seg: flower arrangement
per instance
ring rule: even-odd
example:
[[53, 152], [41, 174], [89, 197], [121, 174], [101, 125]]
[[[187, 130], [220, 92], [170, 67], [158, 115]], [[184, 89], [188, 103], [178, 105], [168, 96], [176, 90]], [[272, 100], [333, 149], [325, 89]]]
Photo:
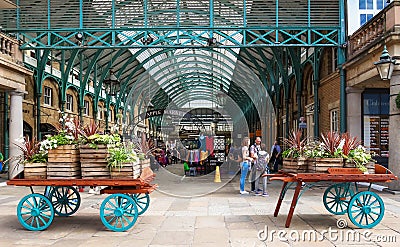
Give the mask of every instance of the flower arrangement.
[[46, 151], [57, 148], [59, 146], [65, 145], [78, 144], [80, 136], [81, 131], [80, 130], [80, 123], [78, 119], [73, 117], [68, 117], [68, 115], [60, 111], [59, 112], [61, 115], [59, 122], [59, 126], [57, 126], [57, 130], [58, 134], [51, 136], [52, 135], [47, 135], [45, 140], [42, 141], [40, 147], [42, 151]]
[[309, 158], [343, 158], [348, 163], [354, 163], [357, 168], [364, 172], [368, 170], [364, 165], [373, 160], [372, 157], [361, 143], [356, 137], [351, 137], [349, 133], [344, 133], [341, 135], [335, 132], [327, 132], [321, 135], [321, 140], [312, 141], [307, 143], [306, 140], [301, 138], [301, 131], [292, 131], [289, 137], [283, 141], [290, 147], [281, 153], [284, 158], [296, 158], [300, 157]]
[[23, 152], [23, 157], [21, 157], [23, 163], [43, 163], [47, 162], [47, 153], [45, 150], [41, 149], [41, 143], [35, 140], [35, 138], [34, 137], [31, 141], [28, 136], [27, 137], [23, 137], [17, 140], [16, 146]]
[[369, 162], [372, 161], [372, 157], [362, 145], [359, 145], [362, 143], [355, 137], [351, 137], [349, 133], [344, 133], [340, 135], [334, 132], [328, 132], [321, 135], [322, 142], [317, 141], [307, 144], [306, 149], [304, 153], [306, 158], [343, 158], [346, 162], [350, 162], [354, 163], [357, 168], [364, 172], [368, 170], [366, 168], [364, 165]]
[[131, 148], [129, 146], [125, 146], [121, 144], [119, 144], [114, 147], [108, 149], [108, 151], [110, 155], [107, 159], [107, 167], [111, 170], [112, 168], [116, 168], [121, 169], [124, 163], [135, 163], [139, 162], [139, 158], [135, 151]]
[[282, 157], [285, 158], [295, 158], [302, 157], [304, 154], [305, 149], [306, 145], [306, 139], [302, 139], [302, 133], [299, 129], [298, 131], [293, 130], [289, 135], [289, 137], [284, 139], [284, 142], [289, 148], [282, 152]]

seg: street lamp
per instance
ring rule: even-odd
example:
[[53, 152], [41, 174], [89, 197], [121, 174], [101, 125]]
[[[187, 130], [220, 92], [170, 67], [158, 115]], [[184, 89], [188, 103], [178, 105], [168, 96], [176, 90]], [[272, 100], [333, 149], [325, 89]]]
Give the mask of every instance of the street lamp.
[[117, 91], [119, 91], [120, 87], [120, 82], [115, 75], [112, 69], [110, 69], [109, 77], [103, 81], [103, 82], [105, 86], [105, 90], [107, 94], [111, 96], [115, 96]]
[[396, 64], [396, 60], [391, 57], [387, 50], [386, 45], [385, 45], [381, 55], [379, 61], [375, 62], [374, 63], [382, 80], [390, 80], [393, 72], [394, 67]]

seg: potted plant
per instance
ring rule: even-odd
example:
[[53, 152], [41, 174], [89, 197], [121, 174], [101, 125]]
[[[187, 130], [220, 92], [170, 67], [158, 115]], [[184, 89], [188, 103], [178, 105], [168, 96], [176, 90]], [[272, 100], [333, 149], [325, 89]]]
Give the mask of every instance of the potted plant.
[[47, 174], [48, 178], [66, 179], [71, 178], [81, 178], [80, 163], [79, 165], [80, 157], [78, 143], [80, 136], [80, 123], [78, 119], [73, 117], [68, 117], [68, 115], [60, 112], [61, 116], [59, 125], [57, 128], [58, 134], [51, 136], [46, 136], [46, 139], [41, 142], [41, 147], [48, 152], [48, 163]]
[[47, 167], [47, 155], [46, 151], [40, 149], [40, 142], [36, 141], [34, 137], [31, 141], [28, 136], [23, 138], [16, 143], [19, 149], [23, 152], [22, 163], [24, 166], [24, 178], [29, 179], [47, 179], [46, 173]]
[[119, 178], [123, 177], [132, 178], [138, 178], [140, 174], [139, 158], [133, 149], [128, 146], [125, 146], [121, 144], [109, 149], [108, 148], [109, 156], [107, 159], [107, 166], [110, 170], [111, 178]]
[[289, 137], [284, 139], [284, 144], [290, 147], [282, 152], [283, 162], [283, 170], [286, 172], [307, 172], [307, 161], [305, 157], [304, 158], [304, 153], [306, 145], [306, 139], [302, 139], [302, 132], [299, 130], [295, 131], [294, 129], [289, 135]]
[[[351, 137], [348, 132], [342, 135], [343, 142], [342, 155], [345, 160], [345, 167], [356, 167], [365, 173], [368, 171], [368, 173], [374, 173], [374, 163], [371, 155], [366, 151], [365, 147], [362, 146], [360, 141], [358, 141], [356, 137]], [[368, 164], [371, 164], [371, 170], [367, 168]]]
[[110, 169], [108, 169], [108, 162], [107, 160], [110, 156], [110, 150], [115, 147], [121, 143], [121, 137], [117, 134], [99, 134], [99, 126], [92, 120], [87, 126], [83, 128], [81, 132], [82, 134], [80, 149], [80, 159], [82, 175], [82, 178], [92, 179], [93, 178], [110, 178]]

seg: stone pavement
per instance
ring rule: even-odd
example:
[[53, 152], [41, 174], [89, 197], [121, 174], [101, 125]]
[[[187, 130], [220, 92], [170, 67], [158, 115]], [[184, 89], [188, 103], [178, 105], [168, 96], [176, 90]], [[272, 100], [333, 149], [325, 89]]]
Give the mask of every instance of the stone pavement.
[[[129, 231], [120, 233], [110, 231], [103, 226], [99, 217], [99, 206], [106, 195], [94, 195], [81, 192], [82, 204], [77, 213], [70, 217], [60, 217], [56, 216], [51, 226], [46, 231], [34, 232], [26, 230], [19, 224], [16, 214], [16, 206], [23, 196], [30, 193], [29, 188], [8, 186], [1, 186], [5, 180], [0, 178], [0, 241], [0, 247], [17, 246], [67, 246], [82, 247], [93, 246], [97, 247], [126, 246], [287, 246], [398, 246], [400, 241], [400, 204], [398, 196], [383, 192], [377, 192], [383, 198], [386, 207], [385, 216], [379, 225], [369, 230], [356, 228], [349, 221], [347, 215], [337, 216], [328, 213], [322, 202], [322, 196], [326, 187], [318, 186], [304, 193], [297, 206], [290, 228], [284, 228], [293, 190], [289, 190], [283, 203], [278, 217], [272, 217], [281, 186], [281, 182], [273, 181], [269, 186], [269, 198], [249, 195], [240, 195], [238, 189], [238, 179], [229, 180], [227, 174], [221, 173], [222, 183], [216, 186], [212, 176], [194, 177], [189, 178], [176, 175], [176, 179], [161, 180], [167, 171], [160, 169], [157, 180], [160, 185], [160, 190], [152, 193], [150, 207]], [[331, 230], [331, 236], [326, 233], [322, 239], [319, 234], [316, 241], [308, 239], [306, 234], [318, 233]], [[336, 225], [338, 219], [343, 219], [350, 223], [346, 229], [339, 229]], [[353, 229], [363, 235], [358, 239], [351, 235]], [[194, 190], [194, 194], [202, 194], [195, 197], [188, 197], [189, 192]], [[296, 234], [305, 235], [296, 241], [291, 241], [298, 238]], [[174, 196], [170, 193], [175, 186]], [[343, 235], [350, 234], [349, 240]], [[281, 241], [277, 234], [281, 231]], [[265, 233], [270, 237], [265, 240]], [[204, 192], [211, 189], [210, 193]]]

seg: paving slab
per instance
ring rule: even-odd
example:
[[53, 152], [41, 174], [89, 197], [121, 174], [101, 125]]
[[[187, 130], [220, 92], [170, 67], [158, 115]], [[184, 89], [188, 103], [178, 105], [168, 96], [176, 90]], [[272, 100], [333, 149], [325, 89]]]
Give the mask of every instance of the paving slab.
[[[386, 207], [385, 215], [381, 223], [369, 230], [375, 235], [392, 237], [391, 242], [361, 240], [357, 241], [333, 241], [327, 237], [320, 241], [282, 241], [277, 238], [264, 240], [260, 239], [260, 232], [284, 232], [288, 234], [292, 231], [314, 231], [317, 235], [330, 228], [335, 230], [339, 230], [336, 225], [338, 219], [345, 219], [350, 225], [343, 230], [355, 230], [365, 233], [366, 229], [358, 229], [350, 223], [347, 215], [333, 215], [327, 212], [322, 202], [323, 187], [319, 187], [304, 193], [296, 207], [290, 228], [284, 228], [291, 201], [293, 190], [289, 190], [283, 202], [278, 217], [273, 216], [281, 184], [275, 181], [269, 185], [270, 198], [248, 195], [239, 195], [238, 190], [238, 178], [222, 186], [218, 191], [201, 196], [183, 198], [177, 195], [172, 196], [156, 191], [150, 195], [151, 201], [149, 209], [139, 217], [135, 225], [126, 232], [114, 232], [107, 229], [102, 223], [99, 216], [99, 207], [106, 195], [93, 195], [85, 192], [81, 193], [82, 203], [77, 213], [70, 217], [55, 217], [53, 223], [46, 231], [34, 232], [26, 230], [19, 224], [16, 214], [16, 205], [23, 196], [30, 193], [29, 188], [9, 186], [0, 188], [0, 247], [23, 246], [97, 247], [130, 246], [230, 246], [298, 246], [310, 247], [315, 246], [366, 246], [398, 246], [400, 239], [400, 218], [399, 214], [400, 202], [399, 195], [394, 195], [382, 192], [376, 192], [384, 199]], [[205, 184], [206, 178], [197, 183], [195, 178], [191, 178], [188, 184], [179, 184], [181, 190], [186, 189], [187, 195], [191, 191], [199, 191], [215, 187]]]

